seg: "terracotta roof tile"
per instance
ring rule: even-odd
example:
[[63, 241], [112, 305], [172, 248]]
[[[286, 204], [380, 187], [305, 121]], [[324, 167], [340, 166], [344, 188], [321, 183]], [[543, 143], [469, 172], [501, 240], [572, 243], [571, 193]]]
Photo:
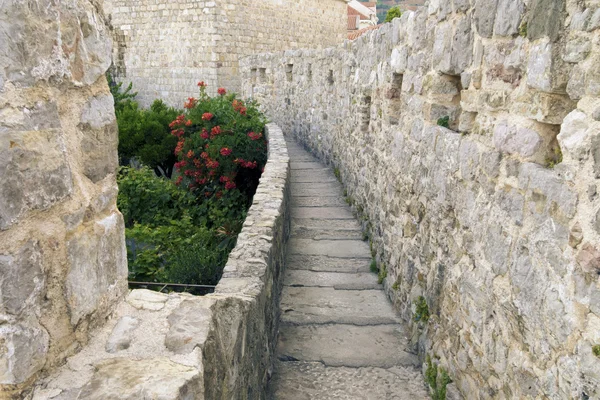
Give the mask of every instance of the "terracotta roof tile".
[[383, 24], [367, 27], [357, 31], [348, 33], [348, 39], [350, 40], [354, 40], [366, 33], [370, 31], [379, 29], [382, 25]]

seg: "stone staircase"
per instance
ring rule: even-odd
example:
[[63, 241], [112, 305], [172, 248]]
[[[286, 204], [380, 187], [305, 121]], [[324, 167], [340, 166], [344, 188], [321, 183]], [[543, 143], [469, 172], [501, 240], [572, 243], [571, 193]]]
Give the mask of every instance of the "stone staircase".
[[377, 281], [377, 276], [369, 271], [371, 257], [368, 244], [363, 241], [360, 227], [343, 198], [342, 187], [331, 171], [295, 143], [288, 139], [288, 150], [291, 162], [292, 222], [284, 287], [281, 302], [281, 318], [276, 367], [270, 389], [270, 397], [277, 400], [367, 399], [377, 400], [408, 399], [412, 400], [429, 398], [416, 355], [409, 352], [401, 321]]

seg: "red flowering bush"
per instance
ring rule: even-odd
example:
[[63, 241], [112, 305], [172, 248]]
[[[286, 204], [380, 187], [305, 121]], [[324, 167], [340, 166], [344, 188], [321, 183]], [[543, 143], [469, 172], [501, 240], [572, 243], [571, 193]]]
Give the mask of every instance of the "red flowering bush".
[[172, 134], [179, 139], [174, 151], [179, 161], [174, 165], [179, 174], [175, 183], [187, 187], [199, 196], [218, 199], [227, 198], [235, 199], [239, 202], [244, 196], [247, 200], [243, 206], [247, 206], [258, 184], [258, 180], [267, 159], [267, 142], [264, 136], [265, 117], [258, 111], [255, 103], [246, 103], [236, 98], [234, 94], [227, 94], [226, 89], [220, 88], [218, 97], [210, 97], [206, 92], [206, 84], [199, 82], [200, 93], [198, 98], [189, 98], [185, 104], [185, 111], [171, 123]]

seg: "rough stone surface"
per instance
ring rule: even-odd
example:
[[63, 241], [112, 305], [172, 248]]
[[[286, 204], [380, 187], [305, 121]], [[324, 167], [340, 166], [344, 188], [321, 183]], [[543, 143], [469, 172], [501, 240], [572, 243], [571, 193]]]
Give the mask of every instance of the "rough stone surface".
[[89, 340], [94, 329], [105, 321], [125, 295], [127, 270], [122, 218], [116, 207], [117, 130], [111, 95], [104, 74], [110, 65], [112, 43], [104, 16], [96, 1], [81, 0], [61, 2], [43, 0], [34, 2], [8, 0], [0, 6], [0, 172], [0, 360], [0, 398], [15, 398], [39, 376], [47, 373], [77, 351]]
[[[131, 291], [113, 310], [112, 314], [78, 353], [68, 358], [64, 366], [50, 371], [49, 375], [37, 381], [29, 395], [31, 400], [116, 399], [153, 399], [168, 400], [265, 398], [269, 373], [273, 367], [279, 316], [279, 304], [285, 257], [285, 246], [289, 233], [289, 161], [286, 145], [281, 131], [276, 125], [268, 125], [269, 158], [243, 228], [225, 267], [224, 274], [213, 293], [202, 297], [175, 293], [167, 294], [141, 289]], [[101, 312], [115, 286], [114, 277], [105, 270], [119, 248], [113, 241], [113, 233], [123, 224], [115, 214], [109, 214], [106, 218], [79, 228], [67, 246], [73, 265], [67, 277], [66, 288], [71, 319], [81, 323], [89, 312]], [[21, 358], [15, 358], [11, 352], [0, 351], [0, 379], [9, 384], [15, 373], [26, 377], [30, 372], [43, 366], [48, 346], [48, 334], [41, 326], [33, 326], [10, 330], [1, 325], [0, 336], [17, 349]], [[37, 269], [29, 266], [35, 258], [35, 243], [31, 243], [17, 255], [0, 257], [0, 266], [10, 269], [18, 264], [35, 279]], [[1, 296], [7, 296], [7, 304], [12, 304], [12, 292], [2, 289]], [[40, 282], [32, 278], [33, 295]], [[99, 232], [94, 241], [91, 232]]]
[[[342, 232], [354, 231], [360, 235], [360, 227], [332, 227], [327, 224], [352, 215], [349, 205], [308, 206], [292, 208], [291, 216], [300, 215], [306, 218], [292, 219], [291, 236], [281, 302], [281, 325], [278, 338], [276, 367], [271, 381], [269, 398], [285, 400], [292, 399], [423, 399], [428, 398], [423, 379], [419, 374], [419, 361], [415, 352], [411, 350], [400, 321], [373, 272], [355, 272], [369, 269], [371, 251], [363, 241], [332, 240]], [[311, 160], [311, 156], [293, 142], [287, 141], [292, 162], [300, 159]], [[305, 230], [296, 228], [296, 224], [305, 224], [307, 220], [321, 222], [311, 230], [317, 238], [305, 240]], [[311, 181], [316, 184], [327, 182], [335, 190], [341, 185], [327, 176], [315, 174]], [[290, 185], [292, 197], [305, 189], [293, 179]], [[303, 170], [292, 167], [292, 178]], [[340, 256], [313, 255], [314, 252]]]
[[[209, 93], [216, 94], [217, 88], [224, 87], [230, 91], [240, 92], [241, 84], [239, 73], [239, 59], [251, 54], [269, 51], [281, 51], [308, 47], [321, 48], [342, 43], [347, 35], [346, 0], [267, 0], [250, 3], [238, 0], [201, 1], [188, 0], [175, 2], [150, 0], [104, 0], [104, 10], [111, 19], [115, 44], [113, 52], [114, 72], [119, 80], [133, 83], [135, 91], [139, 93], [137, 99], [143, 106], [149, 106], [158, 97], [173, 106], [182, 107], [184, 99], [197, 95], [197, 81], [204, 81], [208, 86]], [[267, 77], [264, 69], [258, 68], [252, 73], [256, 82], [266, 82]], [[292, 74], [298, 73], [291, 64]], [[169, 70], [169, 74], [164, 74], [165, 68]]]
[[[600, 138], [597, 124], [600, 106], [599, 30], [589, 28], [600, 4], [596, 1], [552, 0], [511, 1], [479, 0], [463, 3], [435, 1], [351, 42], [329, 49], [253, 55], [241, 61], [242, 93], [259, 101], [269, 117], [331, 168], [337, 170], [352, 208], [357, 213], [378, 263], [387, 265], [384, 288], [405, 321], [411, 325], [411, 342], [423, 361], [428, 354], [446, 369], [464, 398], [599, 398], [598, 359], [591, 358], [591, 347], [598, 344], [596, 336], [587, 334], [598, 317], [598, 269], [600, 241], [596, 218], [600, 205]], [[318, 243], [330, 233], [346, 240], [324, 224], [306, 229], [290, 244], [290, 269], [321, 272], [363, 271], [370, 261], [325, 252]], [[330, 287], [290, 287], [285, 289], [283, 322], [295, 315], [305, 320], [332, 321], [333, 312], [362, 297], [355, 294], [344, 303], [333, 301], [334, 288]], [[320, 207], [314, 200], [319, 192], [333, 197], [332, 190], [315, 182], [299, 183], [306, 206]], [[431, 316], [427, 323], [415, 322], [416, 303], [423, 295]], [[307, 157], [292, 163], [292, 168], [320, 171], [319, 165]], [[253, 83], [252, 69], [266, 68], [269, 83]], [[292, 63], [297, 71], [289, 82], [284, 65]], [[438, 118], [448, 117], [448, 128], [438, 126]], [[309, 303], [309, 294], [322, 300], [319, 306]], [[347, 310], [348, 319], [354, 318], [352, 309]]]

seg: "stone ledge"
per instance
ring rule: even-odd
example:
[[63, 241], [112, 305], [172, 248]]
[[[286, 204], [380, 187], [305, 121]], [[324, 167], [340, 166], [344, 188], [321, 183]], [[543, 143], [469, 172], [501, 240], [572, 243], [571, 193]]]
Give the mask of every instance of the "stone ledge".
[[278, 306], [282, 282], [285, 248], [289, 232], [289, 158], [281, 129], [272, 123], [266, 129], [269, 145], [268, 161], [242, 231], [225, 267], [223, 276], [212, 295], [197, 297], [187, 294], [165, 294], [144, 290], [133, 290], [117, 308], [113, 315], [80, 352], [67, 360], [65, 365], [35, 385], [29, 398], [33, 400], [104, 399], [139, 399], [141, 395], [148, 398], [173, 399], [264, 398], [269, 371], [272, 366], [278, 323]]

